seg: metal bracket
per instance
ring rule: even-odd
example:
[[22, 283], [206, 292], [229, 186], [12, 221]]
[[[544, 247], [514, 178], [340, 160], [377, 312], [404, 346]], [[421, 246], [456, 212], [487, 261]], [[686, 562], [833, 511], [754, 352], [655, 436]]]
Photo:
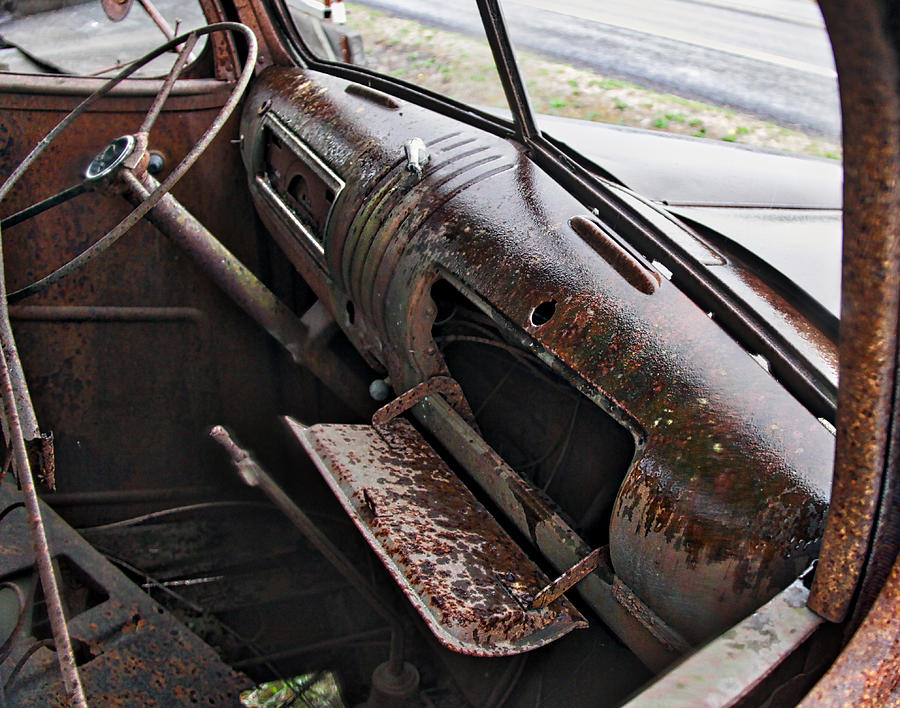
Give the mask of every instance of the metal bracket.
[[383, 437], [389, 433], [387, 426], [394, 418], [413, 407], [429, 396], [437, 394], [441, 394], [455, 411], [471, 426], [476, 430], [474, 418], [464, 394], [458, 382], [449, 376], [436, 376], [413, 387], [376, 411], [372, 418], [372, 424], [376, 431]]
[[608, 546], [603, 546], [593, 551], [541, 590], [532, 601], [530, 609], [539, 609], [547, 606], [566, 592], [598, 568], [603, 558], [608, 556]]

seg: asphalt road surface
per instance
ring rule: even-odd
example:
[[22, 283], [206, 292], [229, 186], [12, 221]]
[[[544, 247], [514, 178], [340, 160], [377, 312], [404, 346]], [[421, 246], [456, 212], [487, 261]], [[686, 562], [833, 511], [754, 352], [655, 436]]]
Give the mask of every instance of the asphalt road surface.
[[[615, 0], [504, 0], [503, 7], [514, 46], [663, 91], [745, 111], [784, 125], [832, 137], [840, 135], [840, 116], [836, 77], [830, 46], [816, 2], [809, 0]], [[473, 0], [444, 0], [435, 3], [418, 0], [362, 0], [363, 4], [444, 28], [480, 35], [480, 20]]]

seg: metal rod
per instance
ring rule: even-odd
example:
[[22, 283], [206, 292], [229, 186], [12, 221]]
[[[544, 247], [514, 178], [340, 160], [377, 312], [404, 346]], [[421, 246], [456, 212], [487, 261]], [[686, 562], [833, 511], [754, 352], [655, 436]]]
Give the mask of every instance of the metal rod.
[[87, 185], [84, 181], [68, 188], [29, 207], [7, 217], [0, 222], [0, 229], [4, 230], [31, 218], [51, 208], [66, 202], [88, 191]]
[[[169, 195], [165, 195], [160, 202], [148, 215], [148, 219], [168, 237], [191, 256], [227, 295], [289, 351], [296, 363], [304, 363], [303, 351], [307, 335], [305, 329], [291, 310], [257, 279], [255, 275], [182, 206]], [[146, 175], [143, 183], [126, 170], [123, 177], [135, 200], [145, 199], [155, 186], [153, 176]]]
[[[252, 76], [256, 61], [258, 43], [252, 31], [242, 24], [226, 22], [208, 26], [195, 31], [198, 36], [226, 30], [240, 32], [247, 40], [247, 56], [244, 68], [229, 97], [214, 120], [183, 159], [143, 202], [138, 205], [110, 231], [69, 262], [35, 282], [8, 295], [9, 302], [14, 302], [41, 292], [108, 249], [157, 204], [197, 160], [225, 123], [240, 100]], [[185, 40], [187, 36], [181, 36], [159, 47], [128, 67], [101, 87], [99, 91], [86, 99], [54, 128], [17, 167], [0, 188], [1, 201], [25, 171], [54, 139], [93, 103], [142, 66]]]
[[602, 555], [608, 554], [608, 547], [604, 546], [596, 549], [545, 587], [537, 594], [532, 602], [531, 610], [546, 607], [582, 580], [589, 574], [597, 569], [600, 564]]
[[[184, 68], [190, 54], [198, 39], [196, 33], [191, 33], [182, 47], [176, 60], [165, 80], [162, 87], [155, 97], [151, 106], [144, 118], [138, 133], [149, 133], [172, 89], [176, 80]], [[171, 35], [166, 37], [171, 40]], [[147, 0], [142, 0], [143, 4]]]
[[9, 320], [2, 253], [2, 240], [0, 240], [0, 344], [2, 348], [0, 359], [0, 384], [10, 440], [13, 449], [19, 484], [23, 495], [33, 543], [35, 560], [39, 573], [55, 644], [57, 657], [63, 677], [69, 705], [79, 708], [86, 708], [87, 704], [74, 655], [53, 567], [52, 560], [28, 457], [18, 403], [9, 362], [19, 362]]
[[391, 636], [389, 664], [392, 673], [399, 676], [403, 670], [403, 633], [400, 619], [371, 589], [369, 583], [350, 560], [343, 554], [305, 513], [258, 464], [245, 449], [239, 447], [223, 426], [214, 426], [209, 435], [226, 450], [243, 481], [250, 486], [259, 487], [276, 505], [338, 572], [361, 594], [364, 599], [391, 627]]
[[[372, 402], [367, 394], [367, 386], [355, 381], [352, 370], [329, 357], [317, 356], [311, 351], [309, 328], [186, 209], [168, 193], [147, 215], [148, 219], [174, 243], [183, 249], [232, 300], [286, 349], [297, 364], [307, 367], [329, 388], [360, 414], [366, 416], [371, 412]], [[123, 171], [123, 179], [130, 189], [134, 201], [145, 199], [157, 183], [151, 175], [144, 175], [143, 182], [128, 171]]]
[[157, 26], [166, 38], [168, 41], [174, 38], [175, 34], [171, 27], [155, 6], [150, 0], [140, 0], [140, 2], [146, 12], [151, 19]]
[[[21, 432], [26, 442], [30, 443], [41, 438], [41, 434], [23, 369], [17, 350], [6, 306], [5, 297], [0, 318], [0, 340], [3, 346], [3, 356], [12, 391]], [[8, 418], [3, 421], [4, 433], [8, 442], [12, 445], [12, 432], [10, 428], [11, 423]], [[21, 467], [16, 469], [21, 473]], [[5, 289], [1, 294], [5, 296]]]
[[0, 647], [0, 663], [4, 662], [7, 658], [25, 622], [26, 611], [26, 600], [24, 592], [15, 583], [9, 582], [3, 582], [0, 586], [0, 590], [5, 589], [9, 589], [15, 594], [17, 602], [17, 619], [12, 631]]

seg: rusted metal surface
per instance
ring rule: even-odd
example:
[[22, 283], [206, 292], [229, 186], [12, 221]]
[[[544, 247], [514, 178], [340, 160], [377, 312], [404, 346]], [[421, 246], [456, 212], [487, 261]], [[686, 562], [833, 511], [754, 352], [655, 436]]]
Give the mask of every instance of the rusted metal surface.
[[244, 36], [248, 44], [248, 54], [244, 69], [231, 94], [214, 120], [176, 167], [124, 218], [111, 230], [64, 265], [33, 283], [10, 294], [10, 301], [25, 298], [40, 292], [84, 265], [113, 245], [168, 193], [200, 156], [221, 129], [236, 106], [251, 78], [257, 50], [256, 40], [246, 27], [235, 22], [206, 27], [171, 40], [127, 67], [85, 100], [58, 124], [16, 167], [0, 187], [0, 202], [7, 195], [28, 168], [56, 138], [94, 103], [105, 95], [117, 84], [149, 61], [184, 42], [185, 48], [156, 96], [135, 137], [143, 148], [137, 151], [136, 157], [144, 162], [133, 164], [124, 163], [129, 169], [146, 168], [147, 155], [145, 151], [147, 136], [176, 80], [197, 37], [220, 31], [238, 32]]
[[10, 319], [14, 321], [49, 322], [164, 322], [189, 321], [202, 325], [206, 324], [204, 313], [196, 308], [184, 307], [127, 307], [105, 306], [36, 306], [21, 305], [9, 307]]
[[[214, 652], [112, 566], [46, 506], [40, 504], [54, 563], [65, 569], [61, 590], [87, 703], [98, 706], [163, 705], [192, 705], [201, 700], [221, 705], [235, 705], [240, 691], [251, 686], [251, 682], [222, 663]], [[22, 632], [1, 662], [5, 679], [9, 677], [13, 667], [21, 662], [21, 668], [4, 689], [8, 704], [20, 706], [66, 705], [66, 693], [56, 665], [58, 653], [43, 645], [41, 639]], [[0, 544], [4, 559], [4, 575], [16, 584], [34, 570], [34, 554], [21, 540], [27, 533], [27, 518], [21, 507], [22, 495], [6, 483], [0, 487]], [[39, 611], [29, 604], [25, 605], [26, 625], [39, 624]], [[35, 652], [26, 661], [21, 661], [29, 651]]]
[[[354, 370], [326, 357], [310, 357], [309, 337], [305, 325], [268, 288], [176, 200], [166, 193], [147, 214], [147, 219], [185, 251], [222, 290], [289, 352], [295, 363], [312, 368], [325, 384], [362, 415], [370, 411], [372, 405], [366, 394], [365, 384], [352, 376]], [[123, 175], [137, 203], [145, 204], [160, 188], [152, 176], [146, 174], [142, 182], [126, 171]]]
[[[211, 26], [189, 33], [164, 44], [127, 66], [113, 78], [102, 83], [95, 92], [89, 96], [51, 130], [16, 166], [0, 188], [0, 201], [5, 197], [23, 174], [55, 138], [68, 128], [74, 121], [100, 99], [109, 94], [112, 89], [152, 59], [168, 51], [191, 36], [201, 36], [218, 31], [236, 31], [244, 34], [249, 44], [250, 56], [255, 60], [256, 52], [256, 41], [254, 35], [238, 23], [223, 23], [216, 26]], [[227, 101], [221, 113], [225, 115], [214, 122], [210, 134], [204, 134], [204, 137], [182, 161], [181, 175], [177, 169], [166, 179], [171, 179], [173, 173], [177, 175], [172, 184], [186, 171], [212, 139], [218, 130], [212, 130], [214, 126], [221, 128], [249, 82], [249, 73], [238, 82], [232, 92], [231, 100]], [[158, 95], [154, 101], [161, 106], [173, 87], [171, 74], [162, 84]], [[202, 141], [202, 148], [198, 149]]]
[[42, 485], [48, 490], [52, 492], [56, 490], [56, 469], [54, 439], [53, 432], [48, 433], [41, 433], [40, 437], [32, 442], [36, 443], [31, 447], [36, 448], [37, 466], [39, 473], [38, 478]]
[[801, 708], [872, 708], [898, 704], [897, 688], [900, 677], [900, 588], [900, 559], [898, 559], [874, 604], [853, 637], [829, 670], [800, 705]]
[[[832, 498], [819, 565], [811, 591], [810, 606], [829, 620], [840, 621], [846, 616], [865, 565], [874, 528], [885, 466], [895, 475], [896, 461], [887, 462], [888, 441], [897, 419], [895, 392], [897, 377], [898, 312], [900, 293], [900, 168], [896, 147], [900, 141], [900, 110], [897, 97], [898, 54], [895, 26], [884, 27], [888, 9], [881, 3], [869, 3], [850, 13], [841, 3], [823, 3], [823, 12], [833, 41], [840, 82], [844, 135], [853, 137], [844, 140], [844, 222], [839, 409], [837, 424], [837, 447]], [[896, 541], [890, 542], [884, 562], [891, 563], [896, 552]]]
[[[16, 386], [25, 387], [24, 378], [15, 384], [10, 370], [20, 371], [21, 367], [9, 319], [4, 269], [0, 262], [0, 351], [0, 394], [3, 400], [6, 442], [12, 450], [18, 485], [21, 489], [27, 514], [34, 556], [52, 630], [54, 646], [66, 691], [66, 703], [79, 708], [87, 706], [83, 687], [76, 663], [66, 618], [64, 614], [59, 587], [54, 569], [31, 467], [19, 408], [22, 404], [17, 396]], [[0, 240], [0, 261], [4, 250]], [[16, 367], [10, 366], [10, 361], [16, 361]], [[32, 434], [36, 431], [26, 431]]]
[[101, 0], [101, 5], [107, 17], [114, 22], [122, 21], [129, 12], [134, 0]]
[[321, 425], [306, 428], [288, 419], [289, 426], [303, 444], [340, 502], [440, 642], [459, 653], [481, 656], [504, 656], [538, 648], [587, 623], [566, 600], [546, 604], [545, 609], [531, 609], [534, 597], [547, 583], [547, 578], [520, 549], [407, 421], [396, 419], [375, 429], [369, 426]]
[[[87, 77], [65, 77], [36, 75], [2, 74], [0, 78], [0, 89], [3, 93], [1, 106], [13, 105], [23, 106], [21, 96], [39, 96], [38, 105], [45, 109], [66, 105], [68, 111], [73, 107], [69, 104], [57, 103], [53, 98], [68, 96], [89, 96], [101, 89], [109, 80]], [[222, 104], [222, 93], [229, 90], [233, 83], [220, 80], [208, 79], [181, 79], [173, 88], [171, 96], [176, 99], [191, 97], [193, 105], [198, 107], [198, 97], [206, 97], [205, 107]], [[107, 92], [110, 97], [143, 97], [156, 95], [163, 83], [164, 79], [126, 79]], [[98, 101], [97, 106], [104, 107], [104, 101]]]
[[662, 620], [625, 585], [620, 578], [616, 577], [613, 581], [612, 588], [612, 594], [616, 602], [621, 606], [662, 645], [671, 651], [680, 654], [686, 654], [691, 648], [685, 639], [672, 629]]
[[418, 404], [431, 395], [441, 394], [447, 401], [471, 426], [475, 424], [468, 404], [458, 383], [450, 377], [444, 376], [437, 376], [410, 389], [376, 411], [372, 417], [372, 426], [383, 436], [389, 435], [391, 429], [388, 424], [399, 415]]
[[626, 280], [641, 292], [648, 295], [654, 293], [658, 288], [661, 281], [660, 276], [651, 269], [648, 264], [643, 264], [617, 241], [604, 231], [600, 224], [585, 217], [577, 216], [570, 220], [570, 225], [575, 232], [590, 245]]
[[292, 58], [285, 45], [283, 36], [275, 27], [270, 16], [263, 7], [251, 0], [235, 0], [234, 5], [240, 22], [250, 27], [253, 33], [259, 42], [260, 48], [258, 64], [258, 70], [273, 64], [289, 66], [293, 64]]
[[[229, 34], [222, 34], [216, 33], [209, 38], [212, 44], [216, 78], [228, 81], [234, 81], [240, 73], [241, 64], [234, 38]], [[228, 20], [221, 4], [215, 0], [198, 0], [208, 24], [220, 23]]]
[[[126, 320], [107, 324], [91, 318], [14, 320], [13, 325], [38, 414], [54, 428], [61, 493], [183, 485], [186, 478], [201, 486], [219, 479], [209, 447], [198, 450], [194, 441], [210, 420], [227, 419], [256, 434], [266, 419], [282, 411], [270, 373], [268, 344], [253, 324], [195, 270], [191, 262], [150, 225], [142, 222], [100, 261], [39, 297], [39, 303], [96, 307], [187, 306], [216, 325], [185, 317]], [[91, 193], [3, 233], [11, 286], [25, 285], [84, 248], [92, 235], [123, 217], [128, 202]], [[253, 210], [241, 180], [221, 180], [221, 175], [240, 171], [235, 120], [231, 121], [194, 167], [175, 188], [176, 195], [244, 262], [258, 270], [261, 256], [255, 245]], [[115, 95], [98, 102], [51, 147], [52, 156], [37, 163], [6, 201], [8, 210], [27, 205], [33, 198], [77, 181], [91, 157], [107, 140], [136, 130], [154, 95], [144, 88], [144, 96]], [[70, 96], [3, 93], [1, 98], [0, 173], [5, 174], [79, 102]], [[218, 92], [186, 95], [179, 80], [153, 131], [150, 147], [168, 156], [184, 155], [215, 116], [226, 96]], [[87, 520], [87, 510], [68, 508], [67, 513]], [[290, 381], [295, 367], [286, 367], [282, 381]], [[113, 439], [130, 441], [122, 445], [107, 445]], [[125, 504], [116, 513], [130, 513]], [[205, 82], [221, 88], [221, 81]], [[159, 396], [167, 391], [165, 406]]]
[[[564, 572], [589, 554], [591, 549], [562, 517], [551, 500], [540, 490], [516, 473], [463, 419], [456, 411], [440, 398], [434, 397], [423, 403], [425, 411], [422, 417], [445, 448], [487, 494], [508, 519], [559, 572]], [[629, 605], [618, 602], [614, 594], [616, 579], [606, 554], [601, 554], [597, 569], [574, 588], [581, 597], [647, 666], [659, 671], [673, 661], [687, 644], [676, 632], [658, 620], [666, 635], [677, 639], [668, 643], [659, 641], [660, 630], [649, 631], [644, 620], [651, 611], [637, 598]]]
[[552, 582], [543, 588], [534, 598], [531, 605], [532, 609], [540, 609], [547, 606], [565, 593], [592, 572], [596, 570], [600, 564], [602, 555], [608, 555], [608, 548], [597, 548]]
[[[569, 218], [589, 211], [507, 142], [405, 102], [399, 111], [380, 110], [346, 90], [348, 81], [274, 67], [261, 76], [244, 112], [245, 162], [257, 144], [258, 106], [270, 100], [273, 113], [347, 182], [325, 236], [326, 278], [297, 263], [316, 289], [329, 291], [327, 302], [353, 342], [382, 362], [399, 391], [446, 372], [430, 330], [436, 314], [428, 292], [437, 278], [447, 278], [525, 347], [556, 369], [633, 432], [639, 448], [612, 512], [609, 547], [616, 575], [667, 624], [692, 643], [702, 642], [746, 615], [791, 582], [816, 554], [829, 492], [833, 436], [714, 320], [666, 280], [651, 297], [636, 290], [568, 226]], [[403, 179], [402, 146], [411, 136], [422, 137], [432, 156], [420, 182], [411, 186]], [[556, 303], [547, 322], [532, 321], [532, 313], [544, 303]], [[562, 571], [584, 556], [588, 549], [561, 565]], [[348, 301], [353, 304], [353, 322], [344, 316]], [[427, 421], [434, 433], [443, 422]]]
[[802, 644], [822, 623], [822, 619], [806, 607], [808, 591], [801, 581], [797, 580], [750, 616], [691, 656], [632, 700], [625, 704], [624, 708], [723, 708], [739, 704], [779, 662]]

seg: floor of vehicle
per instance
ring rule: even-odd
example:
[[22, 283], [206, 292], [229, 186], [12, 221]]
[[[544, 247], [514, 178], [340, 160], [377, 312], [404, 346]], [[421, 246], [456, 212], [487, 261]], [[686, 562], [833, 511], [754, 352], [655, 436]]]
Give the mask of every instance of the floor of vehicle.
[[[190, 496], [169, 501], [165, 509], [79, 530], [83, 537], [99, 552], [131, 580], [130, 593], [146, 592], [167, 618], [175, 618], [217, 653], [225, 663], [246, 676], [243, 685], [322, 671], [336, 672], [347, 706], [367, 699], [373, 669], [387, 658], [390, 628], [287, 520], [263, 498], [252, 493], [213, 499]], [[458, 655], [440, 646], [411, 608], [336, 503], [326, 497], [317, 480], [293, 480], [293, 497], [374, 585], [380, 598], [405, 616], [406, 659], [419, 670], [424, 706], [547, 706], [563, 695], [570, 706], [595, 706], [600, 695], [606, 705], [616, 705], [651, 677], [649, 671], [594, 618], [589, 629], [577, 631], [543, 649], [508, 658], [486, 659]], [[31, 672], [29, 680], [36, 681], [40, 672], [59, 677], [55, 662], [45, 662]], [[201, 703], [218, 704], [216, 696], [197, 690]], [[194, 661], [191, 670], [202, 677], [206, 663]], [[91, 672], [81, 669], [90, 693]]]

